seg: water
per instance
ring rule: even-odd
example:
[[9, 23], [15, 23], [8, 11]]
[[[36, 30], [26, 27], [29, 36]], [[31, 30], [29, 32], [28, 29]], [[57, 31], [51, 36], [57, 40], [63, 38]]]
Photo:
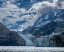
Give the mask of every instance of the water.
[[64, 48], [62, 47], [39, 47], [27, 46], [0, 46], [0, 52], [64, 52]]

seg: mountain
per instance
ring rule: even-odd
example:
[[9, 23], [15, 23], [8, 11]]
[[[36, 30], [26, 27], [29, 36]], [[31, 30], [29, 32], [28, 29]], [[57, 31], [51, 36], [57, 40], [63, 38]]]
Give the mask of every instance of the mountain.
[[36, 38], [36, 41], [35, 46], [40, 47], [64, 47], [64, 30], [63, 32], [57, 33], [53, 33], [49, 35], [45, 36], [43, 36]]
[[10, 31], [6, 26], [1, 23], [0, 24], [0, 46], [24, 46], [25, 44], [25, 42], [23, 38], [21, 38], [21, 37], [18, 33], [14, 31]]
[[[35, 13], [31, 13], [32, 11], [30, 11], [30, 13], [28, 12], [28, 13], [24, 14], [26, 12], [31, 9], [33, 5], [35, 6], [36, 5], [36, 7], [38, 3], [43, 1], [50, 1], [50, 2], [53, 2], [53, 0], [15, 0], [15, 1], [12, 1], [12, 0], [0, 0], [0, 6], [2, 11], [1, 12], [3, 15], [2, 15], [1, 20], [2, 20], [2, 23], [0, 23], [0, 44], [1, 46], [38, 46], [38, 47], [58, 47], [59, 46], [59, 47], [61, 46], [62, 47], [64, 46], [64, 41], [63, 41], [64, 39], [63, 38], [64, 38], [64, 34], [60, 33], [61, 32], [64, 31], [64, 10], [63, 9], [52, 9], [49, 12], [47, 12], [44, 14], [42, 16], [38, 17], [38, 19], [36, 20], [36, 22], [35, 21], [32, 21], [32, 22], [34, 22], [34, 25], [27, 28], [27, 29], [24, 28], [25, 27], [28, 25], [29, 26], [31, 24], [29, 23], [29, 25], [28, 25], [28, 22], [31, 22], [32, 19], [33, 19], [33, 16], [31, 14], [35, 14], [38, 13], [38, 12]], [[47, 7], [47, 5], [45, 4], [46, 2], [44, 2], [45, 6], [43, 5], [42, 7], [44, 6], [44, 7], [46, 6]], [[36, 9], [37, 12], [38, 10], [34, 7], [34, 9], [31, 10], [33, 10]], [[24, 26], [23, 23], [27, 23], [27, 25], [26, 24]], [[12, 6], [12, 8], [10, 9], [9, 6]], [[10, 30], [15, 30], [15, 31], [10, 31]], [[8, 14], [9, 11], [10, 15]], [[24, 31], [21, 30], [25, 29]], [[8, 27], [7, 29], [6, 26]], [[37, 7], [38, 9], [39, 7]], [[8, 11], [8, 9], [10, 10]], [[13, 14], [12, 16], [11, 14]], [[4, 17], [6, 17], [5, 19]], [[6, 25], [5, 27], [4, 25]], [[28, 15], [28, 16], [25, 16]], [[27, 18], [24, 18], [27, 17]], [[23, 16], [23, 15], [25, 15]], [[31, 16], [29, 17], [29, 16]], [[23, 17], [21, 18], [21, 17]], [[8, 23], [8, 22], [10, 22]], [[2, 24], [2, 23], [4, 23]], [[8, 28], [10, 28], [8, 29]], [[23, 28], [21, 29], [21, 28]], [[11, 29], [9, 30], [9, 29]], [[42, 4], [42, 3], [41, 4]], [[40, 5], [39, 5], [40, 6]], [[3, 9], [3, 10], [2, 9]], [[11, 13], [10, 13], [11, 12]], [[35, 18], [36, 19], [36, 18]], [[18, 20], [17, 20], [18, 19]], [[27, 20], [26, 19], [27, 19]], [[29, 20], [28, 20], [29, 19]], [[14, 23], [13, 23], [14, 22]], [[3, 25], [4, 24], [4, 25]], [[20, 31], [19, 30], [20, 30]], [[16, 31], [16, 32], [15, 32]], [[22, 32], [21, 31], [22, 31]]]
[[[62, 9], [53, 9], [51, 10], [47, 13], [43, 15], [39, 18], [38, 19], [34, 24], [34, 25], [29, 27], [23, 31], [18, 33], [26, 35], [27, 34], [31, 35], [30, 34], [33, 36], [34, 36], [35, 40], [34, 38], [35, 41], [33, 41], [30, 39], [28, 40], [32, 41], [32, 44], [33, 42], [35, 46], [40, 47], [63, 47], [64, 45], [64, 40], [63, 42], [64, 38], [64, 10]], [[31, 38], [31, 37], [30, 36], [30, 38]]]
[[35, 36], [39, 37], [40, 36], [49, 35], [53, 32], [57, 32], [55, 33], [60, 32], [64, 30], [64, 22], [55, 22], [53, 21], [51, 22], [40, 28], [38, 28], [40, 29], [36, 31], [32, 34]]
[[47, 13], [43, 15], [35, 22], [33, 26], [28, 27], [28, 28], [21, 33], [26, 34], [31, 34], [37, 37], [47, 35], [49, 35], [53, 32], [59, 32], [64, 30], [64, 10], [62, 9], [60, 9], [56, 10], [58, 9], [53, 9], [51, 10]]
[[[50, 44], [52, 40], [54, 45], [55, 43], [56, 47], [64, 47], [64, 32], [61, 32], [60, 34], [52, 36], [52, 38], [50, 38]], [[51, 45], [51, 44], [50, 45]]]

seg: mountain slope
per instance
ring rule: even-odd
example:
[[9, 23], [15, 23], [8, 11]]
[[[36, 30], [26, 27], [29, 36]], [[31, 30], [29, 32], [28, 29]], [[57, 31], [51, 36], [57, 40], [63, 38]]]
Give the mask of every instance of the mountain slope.
[[[64, 47], [64, 32], [60, 32], [62, 33], [55, 35], [50, 38], [50, 44], [52, 40], [54, 45], [55, 43], [56, 47]], [[51, 47], [51, 44], [50, 45]]]
[[52, 33], [53, 32], [58, 32], [64, 30], [64, 10], [62, 9], [57, 9], [59, 10], [55, 9], [50, 10], [48, 13], [47, 13], [43, 15], [35, 22], [33, 26], [29, 27], [21, 33], [26, 34], [28, 34], [26, 33], [31, 34], [37, 37], [45, 35], [48, 35]]
[[0, 46], [24, 46], [25, 44], [25, 42], [23, 38], [20, 37], [22, 36], [19, 36], [17, 32], [13, 31], [10, 31], [7, 27], [6, 29], [6, 25], [5, 27], [1, 22], [0, 25]]

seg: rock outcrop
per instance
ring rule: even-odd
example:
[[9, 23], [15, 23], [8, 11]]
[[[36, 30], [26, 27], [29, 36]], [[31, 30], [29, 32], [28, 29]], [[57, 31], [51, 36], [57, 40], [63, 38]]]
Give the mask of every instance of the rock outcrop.
[[25, 41], [24, 40], [18, 33], [14, 31], [10, 31], [6, 26], [1, 23], [0, 24], [0, 46], [24, 46], [25, 45]]

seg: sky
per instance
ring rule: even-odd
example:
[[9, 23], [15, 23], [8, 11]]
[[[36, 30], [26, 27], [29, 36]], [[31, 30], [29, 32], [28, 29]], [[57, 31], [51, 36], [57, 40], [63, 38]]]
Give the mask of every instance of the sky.
[[33, 26], [37, 19], [44, 14], [48, 12], [52, 9], [55, 8], [60, 9], [64, 9], [64, 0], [0, 0], [0, 22], [1, 22], [5, 25], [11, 30], [13, 30], [18, 31], [16, 30], [21, 31], [22, 31], [30, 26]]

